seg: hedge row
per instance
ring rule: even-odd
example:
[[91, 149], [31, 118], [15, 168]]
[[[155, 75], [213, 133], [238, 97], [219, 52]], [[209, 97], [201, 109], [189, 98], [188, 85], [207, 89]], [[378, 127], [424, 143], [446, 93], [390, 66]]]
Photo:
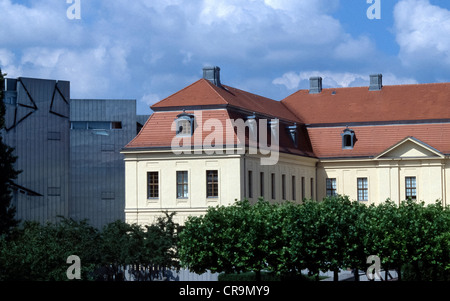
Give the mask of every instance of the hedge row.
[[157, 277], [161, 277], [159, 267], [178, 267], [178, 262], [176, 252], [176, 230], [177, 226], [172, 219], [173, 215], [168, 215], [159, 219], [155, 224], [144, 227], [128, 224], [122, 221], [117, 221], [106, 225], [103, 229], [99, 230], [89, 225], [87, 221], [75, 221], [71, 219], [64, 219], [59, 223], [49, 223], [44, 225], [34, 222], [27, 222], [13, 230], [10, 236], [0, 236], [0, 280], [20, 280], [37, 281], [50, 280], [55, 281], [68, 280], [67, 272], [71, 265], [67, 263], [68, 256], [77, 255], [81, 261], [81, 280], [98, 280], [123, 281], [126, 268], [133, 273], [136, 280], [152, 280]]
[[366, 271], [369, 266], [366, 259], [371, 255], [377, 255], [381, 260], [381, 269], [397, 269], [400, 281], [404, 270], [403, 279], [412, 280], [450, 280], [450, 211], [448, 207], [443, 207], [440, 202], [430, 205], [410, 200], [402, 202], [398, 205], [389, 200], [377, 206], [353, 202], [344, 196], [329, 197], [321, 202], [307, 201], [301, 204], [288, 203], [274, 204], [261, 200], [253, 205], [246, 201], [240, 201], [231, 206], [211, 207], [203, 217], [189, 217], [180, 236], [179, 253], [182, 264], [199, 274], [209, 270], [213, 272], [235, 273], [269, 271], [281, 275], [295, 275], [306, 268], [310, 275], [318, 275], [320, 271], [337, 271], [349, 268]]

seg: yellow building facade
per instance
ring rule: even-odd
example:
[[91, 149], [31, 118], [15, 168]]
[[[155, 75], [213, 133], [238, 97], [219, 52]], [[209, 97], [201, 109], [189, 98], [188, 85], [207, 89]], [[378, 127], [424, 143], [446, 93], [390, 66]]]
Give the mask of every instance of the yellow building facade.
[[[408, 198], [431, 203], [439, 200], [448, 205], [450, 178], [450, 84], [435, 84], [382, 86], [381, 75], [370, 76], [371, 87], [322, 89], [321, 78], [311, 78], [310, 90], [300, 90], [280, 102], [220, 84], [219, 67], [204, 68], [204, 78], [152, 106], [154, 112], [137, 136], [122, 151], [125, 158], [126, 197], [125, 216], [128, 223], [151, 224], [165, 211], [176, 212], [175, 221], [181, 224], [191, 215], [202, 215], [211, 207], [229, 205], [238, 200], [247, 199], [254, 203], [261, 197], [271, 202], [301, 202], [307, 198], [319, 201], [328, 196], [337, 194], [346, 195], [352, 200], [368, 204], [378, 204], [389, 199], [398, 203]], [[260, 145], [269, 147], [276, 161], [263, 163], [269, 154]], [[235, 129], [235, 124], [246, 124], [241, 134]]]

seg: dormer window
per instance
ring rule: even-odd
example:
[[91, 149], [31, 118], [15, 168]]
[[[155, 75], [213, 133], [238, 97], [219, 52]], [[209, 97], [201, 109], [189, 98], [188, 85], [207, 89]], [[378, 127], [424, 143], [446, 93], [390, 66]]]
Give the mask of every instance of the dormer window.
[[191, 114], [187, 114], [184, 112], [181, 114], [177, 115], [176, 124], [176, 135], [179, 136], [192, 136], [194, 131], [195, 123], [194, 125], [195, 117], [195, 116]]
[[291, 139], [295, 146], [296, 147], [298, 147], [297, 138], [297, 125], [296, 123], [292, 126], [287, 127], [289, 135]]
[[353, 149], [354, 145], [356, 141], [355, 132], [347, 127], [341, 135], [342, 137], [342, 149]]
[[257, 141], [257, 125], [255, 112], [253, 112], [253, 115], [247, 116], [246, 119], [246, 125], [248, 125], [249, 131], [249, 139], [250, 139], [255, 142]]

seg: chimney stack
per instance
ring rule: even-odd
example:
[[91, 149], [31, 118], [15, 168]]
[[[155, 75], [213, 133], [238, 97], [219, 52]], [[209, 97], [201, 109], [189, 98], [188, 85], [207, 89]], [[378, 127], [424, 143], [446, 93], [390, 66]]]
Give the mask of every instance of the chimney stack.
[[220, 68], [216, 66], [212, 67], [204, 67], [203, 70], [203, 78], [209, 81], [213, 84], [219, 87], [221, 87], [220, 76]]
[[370, 75], [370, 82], [369, 91], [378, 91], [382, 89], [382, 74], [372, 74], [374, 75]]
[[322, 77], [311, 77], [310, 80], [310, 86], [309, 93], [312, 94], [316, 94], [321, 93], [322, 89]]

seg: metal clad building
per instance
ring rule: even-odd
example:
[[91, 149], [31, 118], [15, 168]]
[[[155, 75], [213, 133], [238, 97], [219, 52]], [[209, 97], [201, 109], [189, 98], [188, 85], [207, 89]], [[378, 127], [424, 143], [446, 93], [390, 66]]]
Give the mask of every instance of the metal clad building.
[[136, 134], [136, 107], [135, 100], [77, 99], [71, 99], [70, 165], [71, 187], [70, 217], [76, 219], [87, 218], [93, 226], [100, 227], [116, 220], [124, 220], [125, 195], [124, 188], [124, 162], [120, 149], [130, 141]]
[[15, 148], [15, 154], [18, 158], [15, 168], [23, 172], [18, 176], [14, 190], [14, 203], [17, 208], [17, 218], [23, 220], [34, 220], [42, 222], [50, 221], [55, 222], [58, 215], [67, 215], [68, 211], [69, 189], [69, 130], [70, 124], [69, 120], [70, 112], [69, 102], [70, 96], [70, 83], [66, 81], [60, 81], [25, 78], [6, 79], [6, 91], [5, 95], [6, 111], [5, 115], [6, 127], [4, 134], [5, 142]]
[[5, 117], [6, 129], [2, 131], [5, 143], [14, 148], [17, 158], [16, 169], [23, 171], [15, 182], [13, 204], [17, 207], [17, 219], [44, 222], [57, 222], [60, 215], [78, 220], [88, 219], [90, 224], [99, 228], [110, 222], [117, 220], [124, 220], [125, 194], [124, 161], [120, 150], [134, 138], [148, 116], [136, 116], [136, 100], [88, 99], [70, 99], [70, 82], [62, 81], [26, 78], [8, 79], [4, 80], [6, 112]]

